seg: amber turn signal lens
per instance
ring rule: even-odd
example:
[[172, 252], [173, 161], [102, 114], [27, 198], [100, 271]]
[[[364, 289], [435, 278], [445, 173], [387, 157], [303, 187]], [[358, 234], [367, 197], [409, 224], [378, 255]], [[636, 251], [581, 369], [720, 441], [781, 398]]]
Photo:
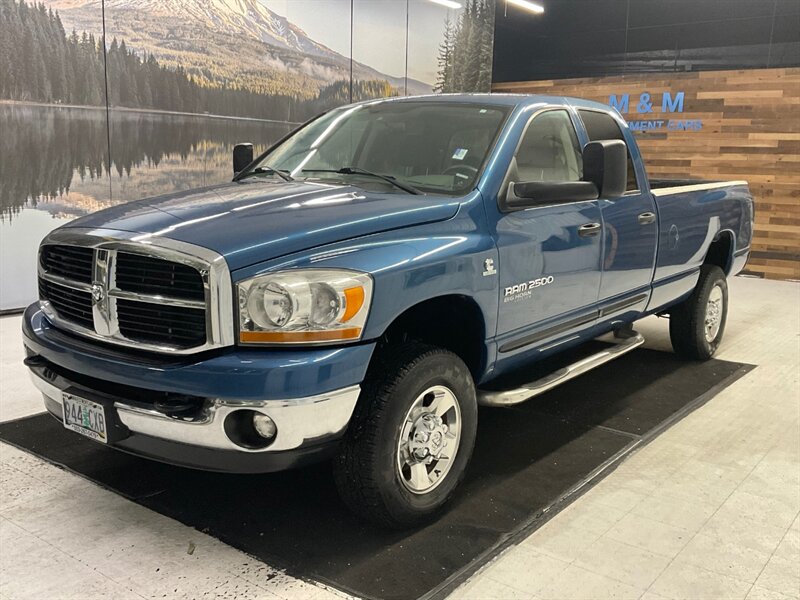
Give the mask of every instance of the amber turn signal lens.
[[347, 322], [357, 314], [363, 305], [365, 297], [364, 289], [361, 287], [354, 287], [343, 290], [346, 302], [345, 311], [341, 319], [343, 323]]
[[245, 343], [295, 343], [328, 341], [351, 340], [358, 339], [361, 333], [361, 328], [355, 327], [340, 329], [314, 332], [302, 331], [288, 331], [284, 332], [274, 331], [240, 331], [240, 342]]

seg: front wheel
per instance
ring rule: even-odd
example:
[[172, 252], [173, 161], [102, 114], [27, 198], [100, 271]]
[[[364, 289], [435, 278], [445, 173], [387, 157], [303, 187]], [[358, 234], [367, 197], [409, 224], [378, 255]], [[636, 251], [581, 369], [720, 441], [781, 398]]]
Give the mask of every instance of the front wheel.
[[718, 266], [703, 265], [697, 285], [690, 297], [670, 312], [670, 337], [674, 350], [679, 356], [694, 360], [708, 360], [715, 354], [721, 342], [725, 328], [728, 309], [728, 289], [725, 274]]
[[399, 528], [417, 525], [434, 517], [451, 496], [463, 477], [473, 449], [477, 425], [477, 407], [475, 387], [471, 374], [462, 360], [451, 352], [421, 343], [412, 342], [384, 350], [371, 366], [339, 455], [334, 462], [335, 481], [342, 499], [355, 513], [381, 526]]

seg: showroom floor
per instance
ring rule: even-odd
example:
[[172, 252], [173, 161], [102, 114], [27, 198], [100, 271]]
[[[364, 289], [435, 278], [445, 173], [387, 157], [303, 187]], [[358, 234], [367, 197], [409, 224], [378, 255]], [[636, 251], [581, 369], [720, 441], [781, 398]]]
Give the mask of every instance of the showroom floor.
[[[452, 596], [460, 598], [800, 598], [800, 288], [799, 284], [738, 278], [731, 282], [731, 312], [720, 358], [759, 366], [622, 463], [620, 467], [533, 534], [482, 569]], [[344, 594], [294, 579], [210, 537], [8, 445], [0, 444], [0, 598], [175, 598], [336, 598]], [[19, 317], [0, 318], [0, 420], [5, 421], [40, 412], [41, 403], [20, 362]], [[666, 321], [652, 318], [637, 325], [653, 349], [669, 349]]]

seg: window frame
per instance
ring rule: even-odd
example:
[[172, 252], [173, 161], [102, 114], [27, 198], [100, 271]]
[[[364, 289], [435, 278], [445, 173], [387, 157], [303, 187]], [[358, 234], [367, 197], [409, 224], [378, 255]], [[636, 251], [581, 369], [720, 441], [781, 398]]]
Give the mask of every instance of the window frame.
[[619, 120], [614, 112], [596, 108], [575, 106], [575, 111], [586, 136], [587, 144], [593, 141], [600, 141], [598, 140], [592, 140], [587, 129], [586, 124], [581, 115], [581, 112], [589, 112], [603, 115], [611, 119], [618, 128], [621, 137], [613, 139], [619, 139], [625, 143], [627, 160], [632, 170], [636, 184], [635, 189], [626, 189], [622, 197], [641, 195], [643, 191], [639, 175], [636, 168], [636, 164], [633, 159], [630, 149], [630, 145], [626, 136], [626, 128], [623, 128]]
[[[578, 128], [577, 116], [571, 106], [561, 105], [549, 105], [541, 108], [535, 111], [528, 119], [519, 138], [516, 143], [512, 155], [512, 160], [515, 161], [529, 128], [535, 119], [545, 113], [557, 111], [565, 112], [572, 126], [577, 146], [578, 153], [582, 156], [582, 150], [580, 132]], [[506, 206], [504, 201], [510, 183], [511, 171], [511, 162], [510, 160], [505, 175], [497, 197], [498, 207], [501, 213], [519, 212], [515, 209], [510, 209]], [[576, 204], [583, 201], [575, 201]]]
[[500, 141], [514, 113], [514, 107], [504, 103], [482, 102], [478, 100], [444, 100], [419, 97], [394, 98], [393, 97], [369, 100], [330, 108], [313, 117], [289, 132], [269, 147], [256, 158], [241, 172], [235, 175], [232, 181], [236, 182], [247, 178], [252, 172], [254, 168], [264, 161], [275, 151], [292, 137], [325, 116], [335, 111], [344, 110], [355, 107], [394, 102], [405, 104], [435, 104], [439, 103], [447, 105], [468, 106], [496, 110], [501, 113], [502, 117], [478, 169], [471, 187], [456, 192], [432, 191], [423, 191], [423, 196], [437, 196], [453, 198], [462, 198], [479, 188], [481, 182], [486, 173], [490, 161], [494, 156]]

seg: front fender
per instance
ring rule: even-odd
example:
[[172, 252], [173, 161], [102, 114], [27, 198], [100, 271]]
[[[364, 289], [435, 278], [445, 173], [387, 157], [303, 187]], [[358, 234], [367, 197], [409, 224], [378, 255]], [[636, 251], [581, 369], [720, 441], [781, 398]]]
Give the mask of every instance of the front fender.
[[235, 281], [268, 272], [303, 267], [333, 267], [359, 270], [371, 274], [374, 280], [373, 299], [363, 339], [370, 340], [380, 337], [398, 316], [408, 309], [426, 300], [445, 295], [463, 295], [473, 298], [483, 313], [487, 339], [495, 336], [498, 304], [496, 271], [490, 268], [484, 276], [488, 260], [497, 266], [497, 253], [495, 245], [482, 223], [485, 216], [479, 194], [473, 201], [462, 206], [457, 215], [451, 220], [406, 228], [330, 245], [234, 272]]

